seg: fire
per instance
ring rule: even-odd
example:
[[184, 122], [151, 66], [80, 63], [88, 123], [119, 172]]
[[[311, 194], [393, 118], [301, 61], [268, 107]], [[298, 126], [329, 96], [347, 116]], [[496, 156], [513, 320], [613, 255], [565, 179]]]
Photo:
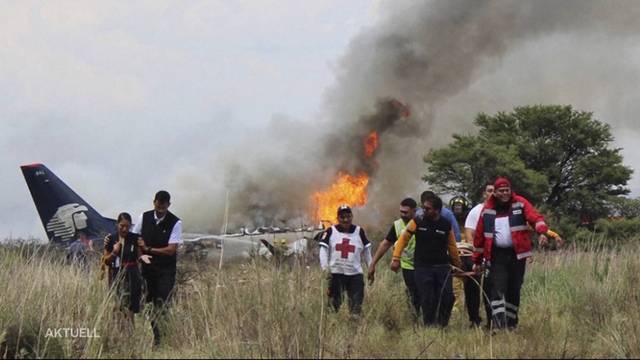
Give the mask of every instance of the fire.
[[[311, 198], [316, 206], [315, 221], [326, 221], [335, 223], [337, 219], [337, 208], [343, 204], [359, 207], [366, 205], [368, 200], [367, 191], [370, 175], [374, 175], [377, 168], [377, 163], [374, 156], [380, 144], [380, 135], [377, 131], [385, 132], [398, 118], [407, 118], [411, 116], [411, 111], [408, 105], [396, 99], [390, 98], [378, 104], [378, 113], [370, 117], [365, 117], [363, 124], [368, 125], [368, 129], [376, 128], [375, 124], [381, 125], [377, 129], [371, 131], [361, 139], [363, 145], [364, 159], [360, 150], [351, 156], [357, 156], [360, 165], [355, 168], [365, 170], [358, 171], [356, 176], [343, 172], [339, 172], [335, 181], [332, 185], [323, 191], [315, 192]], [[358, 140], [354, 140], [357, 146]], [[363, 133], [358, 133], [359, 137]]]
[[333, 222], [337, 221], [337, 210], [340, 205], [347, 204], [352, 207], [355, 206], [364, 206], [367, 202], [367, 193], [366, 188], [369, 181], [369, 176], [363, 172], [353, 176], [349, 174], [340, 172], [337, 179], [329, 188], [324, 191], [314, 193], [313, 198], [317, 204], [316, 217], [317, 221], [327, 220]]
[[376, 131], [372, 131], [364, 140], [364, 148], [366, 157], [369, 158], [372, 156], [379, 145], [379, 136], [377, 132]]

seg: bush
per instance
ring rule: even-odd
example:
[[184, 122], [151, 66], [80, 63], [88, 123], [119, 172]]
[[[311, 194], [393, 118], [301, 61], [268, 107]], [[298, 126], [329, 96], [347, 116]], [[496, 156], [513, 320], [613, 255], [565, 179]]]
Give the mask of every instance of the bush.
[[612, 248], [621, 246], [640, 234], [640, 218], [622, 219], [600, 219], [595, 222], [593, 230], [576, 227], [575, 223], [565, 217], [559, 218], [548, 218], [547, 221], [551, 229], [559, 233], [565, 241], [566, 245], [572, 245], [582, 249], [593, 250], [603, 248]]
[[640, 218], [633, 218], [631, 219], [600, 219], [596, 221], [595, 227], [595, 231], [602, 234], [609, 239], [616, 242], [623, 241], [640, 234]]
[[626, 218], [636, 218], [640, 217], [640, 198], [614, 197], [610, 201], [610, 212], [615, 215]]

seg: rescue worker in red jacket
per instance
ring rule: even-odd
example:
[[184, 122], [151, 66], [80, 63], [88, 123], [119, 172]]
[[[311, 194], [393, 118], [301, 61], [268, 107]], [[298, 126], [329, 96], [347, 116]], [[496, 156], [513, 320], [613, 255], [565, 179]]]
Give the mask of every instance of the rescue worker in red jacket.
[[475, 272], [480, 272], [484, 265], [488, 270], [489, 280], [492, 286], [489, 296], [491, 301], [492, 321], [493, 326], [499, 329], [504, 328], [513, 329], [517, 327], [521, 288], [525, 272], [526, 259], [532, 255], [532, 244], [529, 223], [538, 235], [538, 242], [544, 245], [548, 241], [545, 235], [549, 231], [542, 215], [538, 213], [528, 200], [512, 191], [510, 181], [504, 177], [498, 177], [494, 183], [495, 193], [486, 201], [476, 228], [474, 240], [474, 250], [473, 259]]

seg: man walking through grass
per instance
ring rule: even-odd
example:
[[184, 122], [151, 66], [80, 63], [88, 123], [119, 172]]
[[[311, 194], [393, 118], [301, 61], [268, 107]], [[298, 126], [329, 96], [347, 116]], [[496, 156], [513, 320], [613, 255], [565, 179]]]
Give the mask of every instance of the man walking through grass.
[[440, 215], [443, 204], [441, 198], [430, 192], [424, 192], [421, 196], [421, 201], [424, 212], [422, 217], [417, 217], [409, 222], [396, 244], [391, 265], [391, 269], [395, 272], [400, 268], [401, 256], [411, 237], [415, 236], [414, 264], [415, 268], [415, 279], [420, 298], [423, 321], [426, 326], [438, 325], [444, 327], [448, 325], [454, 300], [452, 285], [452, 263], [457, 269], [461, 266], [454, 234], [451, 223]]
[[159, 345], [161, 336], [160, 322], [167, 307], [175, 284], [178, 245], [182, 243], [182, 223], [180, 219], [168, 210], [170, 204], [170, 195], [167, 191], [161, 190], [156, 193], [153, 203], [154, 209], [143, 213], [139, 218], [132, 231], [140, 236], [138, 243], [144, 255], [152, 260], [148, 263], [142, 263], [142, 275], [145, 279], [147, 292], [146, 301], [153, 305], [154, 311], [151, 321], [155, 346]]
[[[371, 283], [374, 282], [376, 266], [378, 262], [384, 255], [395, 243], [405, 229], [407, 224], [414, 218], [416, 212], [417, 204], [415, 200], [411, 198], [404, 198], [400, 204], [400, 218], [395, 220], [388, 232], [386, 237], [380, 244], [374, 256], [372, 263], [369, 267], [368, 274], [368, 278]], [[420, 302], [415, 281], [414, 261], [415, 237], [413, 236], [409, 241], [403, 252], [400, 260], [403, 278], [406, 286], [407, 295], [417, 315], [420, 311]]]
[[360, 314], [364, 297], [364, 284], [362, 262], [362, 257], [368, 267], [371, 263], [371, 244], [362, 228], [352, 224], [353, 216], [351, 208], [347, 205], [341, 205], [337, 210], [338, 224], [330, 227], [322, 234], [320, 242], [320, 266], [330, 280], [329, 294], [333, 308], [338, 311], [341, 305], [343, 291], [347, 292], [349, 300], [349, 309], [352, 314]]
[[[488, 280], [480, 273], [465, 279], [464, 292], [465, 290], [465, 301], [470, 322], [473, 326], [477, 326], [481, 323], [480, 310], [480, 300], [482, 297], [486, 314], [486, 327], [490, 329], [491, 323], [491, 308], [488, 299], [490, 291], [490, 285]], [[463, 270], [468, 271], [472, 271], [473, 267], [473, 243], [477, 225], [485, 202], [491, 197], [494, 191], [494, 187], [493, 182], [487, 182], [484, 187], [482, 202], [474, 206], [469, 212], [465, 220], [464, 227], [465, 242], [471, 246], [471, 255], [462, 257]]]
[[520, 300], [520, 294], [525, 272], [526, 259], [532, 255], [532, 244], [529, 224], [539, 235], [538, 239], [540, 244], [547, 244], [547, 239], [545, 235], [548, 229], [543, 217], [526, 199], [512, 191], [510, 181], [504, 177], [498, 177], [494, 183], [494, 193], [485, 203], [475, 230], [473, 262], [477, 273], [482, 271], [483, 261], [488, 269], [491, 286], [490, 295], [492, 314], [492, 323], [495, 328], [502, 329], [516, 329], [518, 322], [518, 315]]

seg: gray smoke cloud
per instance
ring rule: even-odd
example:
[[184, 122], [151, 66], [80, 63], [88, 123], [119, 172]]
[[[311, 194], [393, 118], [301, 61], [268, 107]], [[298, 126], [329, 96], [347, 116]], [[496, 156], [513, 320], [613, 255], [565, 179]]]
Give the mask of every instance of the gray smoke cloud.
[[[353, 39], [346, 53], [336, 68], [337, 83], [327, 90], [323, 113], [317, 120], [304, 122], [276, 118], [264, 134], [257, 134], [230, 152], [223, 152], [210, 162], [216, 177], [202, 182], [218, 184], [204, 203], [223, 204], [219, 194], [230, 193], [231, 225], [279, 225], [287, 222], [308, 223], [313, 206], [310, 197], [313, 192], [323, 189], [334, 180], [338, 171], [366, 171], [371, 175], [369, 204], [355, 214], [360, 222], [378, 225], [394, 216], [399, 202], [405, 196], [416, 197], [425, 187], [420, 178], [424, 171], [422, 157], [428, 149], [448, 143], [451, 134], [472, 131], [471, 121], [478, 112], [509, 111], [513, 106], [540, 103], [570, 103], [580, 109], [594, 111], [598, 118], [611, 124], [615, 133], [623, 133], [635, 123], [633, 114], [639, 110], [633, 88], [639, 72], [637, 64], [624, 58], [638, 58], [637, 36], [639, 29], [640, 3], [633, 1], [606, 2], [577, 0], [498, 1], [449, 0], [443, 1], [394, 2], [384, 5], [380, 21]], [[203, 218], [203, 196], [195, 194], [185, 207], [193, 210], [194, 224], [211, 223], [210, 218], [221, 218], [223, 206]], [[372, 130], [380, 132], [380, 147], [372, 158], [364, 157], [363, 138]], [[394, 98], [408, 104], [412, 114], [405, 120]], [[185, 176], [177, 184], [194, 181], [192, 176]], [[191, 184], [195, 188], [204, 184]]]

